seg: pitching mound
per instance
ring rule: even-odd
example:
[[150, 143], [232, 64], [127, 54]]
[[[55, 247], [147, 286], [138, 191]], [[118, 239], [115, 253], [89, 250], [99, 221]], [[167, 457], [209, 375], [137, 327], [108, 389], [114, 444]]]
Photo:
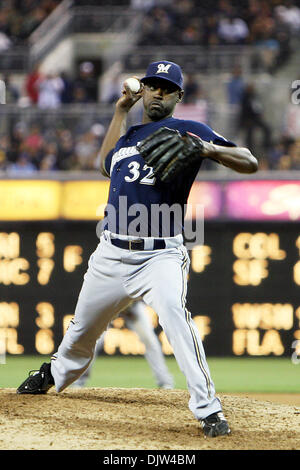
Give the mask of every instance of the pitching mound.
[[0, 449], [13, 450], [106, 450], [278, 450], [300, 450], [300, 406], [280, 404], [239, 396], [219, 395], [222, 401], [224, 412], [228, 419], [232, 432], [231, 436], [211, 439], [204, 438], [199, 425], [188, 409], [189, 392], [180, 390], [118, 389], [112, 388], [91, 388], [82, 390], [69, 389], [59, 395], [52, 390], [46, 395], [17, 395], [13, 389], [0, 389], [1, 406], [0, 411]]

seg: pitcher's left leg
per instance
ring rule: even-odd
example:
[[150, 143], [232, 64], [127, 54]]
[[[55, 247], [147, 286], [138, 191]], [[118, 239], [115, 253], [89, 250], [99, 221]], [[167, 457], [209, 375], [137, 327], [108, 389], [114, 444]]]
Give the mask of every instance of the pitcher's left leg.
[[187, 275], [189, 266], [189, 259], [186, 249], [180, 249], [178, 253], [162, 255], [160, 262], [156, 259], [148, 265], [148, 290], [144, 297], [145, 302], [152, 307], [158, 315], [160, 323], [173, 349], [174, 355], [181, 370], [185, 376], [190, 394], [189, 406], [196, 419], [200, 420], [214, 413], [222, 411], [221, 403], [215, 395], [215, 388], [211, 377], [199, 331], [186, 308]]
[[132, 313], [132, 317], [126, 318], [126, 323], [131, 330], [136, 332], [142, 342], [145, 346], [145, 357], [155, 377], [158, 387], [169, 389], [174, 388], [174, 380], [167, 367], [162, 349], [161, 344], [156, 334], [146, 311], [147, 307], [144, 302], [139, 301], [130, 306], [130, 312]]

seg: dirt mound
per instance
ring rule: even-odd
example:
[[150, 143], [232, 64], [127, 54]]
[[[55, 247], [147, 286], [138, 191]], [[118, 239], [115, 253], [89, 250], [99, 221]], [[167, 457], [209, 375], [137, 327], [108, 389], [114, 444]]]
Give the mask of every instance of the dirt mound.
[[69, 389], [59, 395], [52, 390], [46, 395], [17, 395], [14, 389], [0, 389], [1, 406], [0, 411], [0, 449], [11, 450], [117, 450], [282, 450], [300, 450], [300, 406], [256, 400], [250, 397], [225, 395], [219, 394], [225, 414], [230, 424], [232, 435], [215, 439], [205, 439], [201, 431], [199, 424], [188, 409], [189, 392], [181, 390], [118, 389], [114, 388], [89, 388], [87, 389]]

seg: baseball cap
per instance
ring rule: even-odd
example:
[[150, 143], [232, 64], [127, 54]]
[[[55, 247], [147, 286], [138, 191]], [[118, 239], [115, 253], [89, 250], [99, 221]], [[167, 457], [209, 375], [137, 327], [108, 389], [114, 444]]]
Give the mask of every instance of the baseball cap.
[[183, 76], [182, 71], [179, 65], [173, 62], [167, 61], [158, 61], [150, 64], [147, 69], [145, 77], [141, 78], [141, 83], [150, 78], [160, 78], [171, 82], [178, 86], [181, 90], [183, 86]]

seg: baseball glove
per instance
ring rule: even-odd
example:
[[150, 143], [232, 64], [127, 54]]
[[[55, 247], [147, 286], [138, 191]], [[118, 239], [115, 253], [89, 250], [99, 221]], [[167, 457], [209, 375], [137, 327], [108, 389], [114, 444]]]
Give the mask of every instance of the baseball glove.
[[158, 177], [163, 182], [169, 182], [173, 179], [185, 169], [201, 157], [201, 153], [203, 150], [203, 141], [198, 137], [186, 132], [183, 136], [176, 130], [162, 127], [137, 145], [137, 149], [148, 165], [153, 168], [153, 176]]

